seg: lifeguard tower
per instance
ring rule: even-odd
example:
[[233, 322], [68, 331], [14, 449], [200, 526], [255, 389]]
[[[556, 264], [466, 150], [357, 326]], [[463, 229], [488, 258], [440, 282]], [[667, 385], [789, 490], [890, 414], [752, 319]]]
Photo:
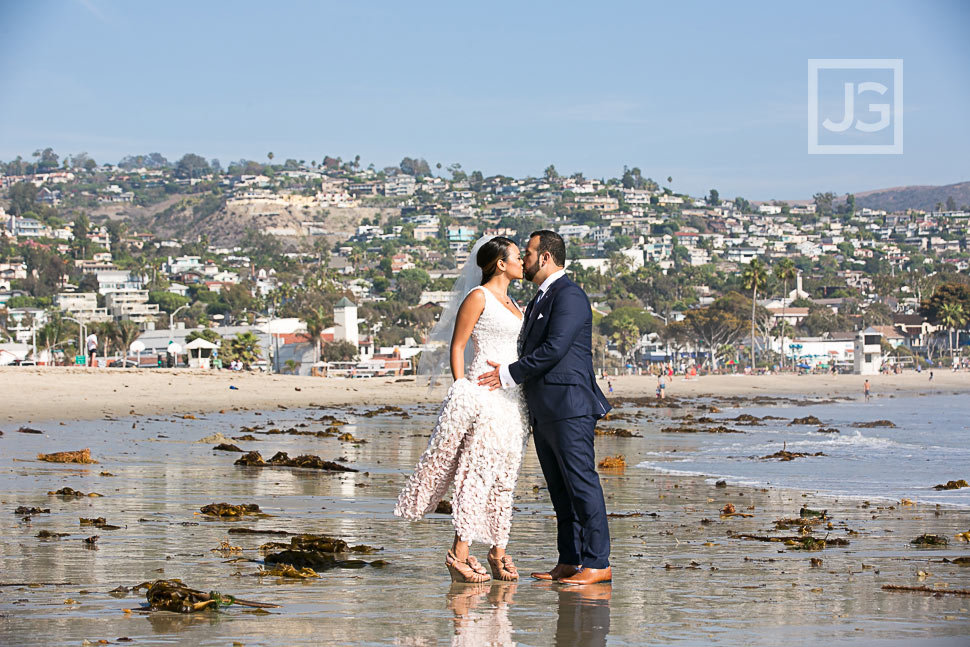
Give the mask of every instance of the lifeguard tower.
[[882, 365], [882, 333], [871, 327], [857, 333], [854, 343], [854, 373], [858, 375], [877, 375]]

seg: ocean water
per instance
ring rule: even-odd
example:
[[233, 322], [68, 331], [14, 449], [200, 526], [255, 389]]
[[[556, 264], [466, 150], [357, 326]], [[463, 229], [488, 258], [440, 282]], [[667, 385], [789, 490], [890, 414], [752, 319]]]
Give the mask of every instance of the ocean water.
[[[781, 407], [747, 407], [727, 409], [718, 414], [703, 414], [716, 419], [729, 419], [743, 412], [760, 417], [771, 415], [786, 419], [765, 421], [762, 426], [742, 426], [725, 420], [724, 425], [745, 432], [741, 434], [678, 434], [658, 431], [667, 421], [645, 425], [639, 431], [645, 435], [649, 449], [639, 467], [664, 473], [701, 475], [739, 485], [781, 487], [864, 499], [883, 500], [909, 499], [916, 502], [970, 508], [970, 488], [937, 492], [932, 487], [949, 480], [970, 479], [970, 398], [966, 395], [936, 395], [920, 397], [878, 398], [834, 404]], [[786, 448], [791, 452], [824, 453], [823, 457], [806, 457], [787, 462], [758, 458]], [[820, 433], [817, 426], [789, 425], [789, 419], [813, 415], [821, 420], [825, 428], [837, 428], [841, 433]], [[853, 428], [852, 423], [890, 419], [897, 427]]]

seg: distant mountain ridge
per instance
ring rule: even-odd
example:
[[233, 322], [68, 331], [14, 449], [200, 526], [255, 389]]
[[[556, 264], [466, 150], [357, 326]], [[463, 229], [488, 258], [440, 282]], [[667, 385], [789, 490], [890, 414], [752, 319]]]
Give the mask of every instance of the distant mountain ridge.
[[940, 186], [920, 185], [897, 187], [854, 193], [857, 208], [865, 207], [884, 210], [888, 212], [912, 209], [930, 211], [935, 210], [938, 204], [947, 205], [948, 198], [952, 197], [958, 209], [970, 205], [970, 181]]

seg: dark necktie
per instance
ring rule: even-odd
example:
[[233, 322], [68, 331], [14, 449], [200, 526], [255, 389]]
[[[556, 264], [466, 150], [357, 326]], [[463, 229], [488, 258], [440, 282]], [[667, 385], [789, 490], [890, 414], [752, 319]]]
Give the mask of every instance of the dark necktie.
[[540, 289], [534, 296], [530, 301], [527, 306], [524, 320], [528, 321], [532, 314], [543, 293]]

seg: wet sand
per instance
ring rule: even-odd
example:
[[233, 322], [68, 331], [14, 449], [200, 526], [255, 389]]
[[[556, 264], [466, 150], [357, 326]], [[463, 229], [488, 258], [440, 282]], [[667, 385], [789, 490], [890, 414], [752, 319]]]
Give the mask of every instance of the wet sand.
[[[447, 390], [443, 386], [430, 391], [424, 383], [412, 378], [333, 379], [248, 373], [215, 372], [184, 369], [107, 369], [0, 367], [0, 392], [5, 396], [0, 421], [84, 420], [132, 415], [214, 412], [225, 410], [262, 410], [286, 407], [439, 403]], [[668, 385], [667, 394], [673, 397], [732, 397], [752, 398], [768, 395], [817, 398], [860, 398], [865, 378], [859, 376], [797, 375], [759, 376], [725, 375], [703, 377], [688, 381], [676, 376]], [[874, 396], [970, 392], [970, 373], [938, 370], [930, 382], [927, 373], [869, 377]], [[612, 378], [615, 397], [654, 397], [657, 379], [645, 376], [620, 376]], [[602, 388], [607, 392], [607, 380], [599, 380]]]
[[[393, 412], [364, 418], [365, 406], [334, 409], [243, 411], [197, 415], [196, 419], [151, 415], [104, 420], [35, 423], [44, 434], [18, 434], [6, 428], [0, 449], [0, 643], [15, 645], [70, 645], [129, 637], [137, 644], [248, 645], [632, 645], [676, 642], [683, 645], [966, 645], [970, 634], [970, 596], [884, 591], [883, 585], [923, 585], [943, 590], [970, 589], [970, 569], [951, 560], [970, 556], [970, 544], [956, 542], [954, 534], [970, 530], [970, 510], [842, 498], [776, 488], [719, 487], [703, 477], [659, 474], [633, 467], [664, 442], [658, 429], [685, 410], [622, 407], [623, 424], [644, 437], [597, 436], [597, 457], [624, 454], [628, 468], [602, 472], [613, 541], [614, 584], [578, 589], [524, 580], [518, 583], [452, 587], [442, 561], [452, 533], [449, 516], [435, 515], [415, 524], [390, 515], [397, 492], [427, 441], [435, 405], [408, 406], [409, 419]], [[239, 527], [327, 534], [384, 549], [362, 560], [387, 559], [385, 568], [334, 569], [306, 581], [257, 576], [261, 544], [281, 538], [229, 533]], [[531, 445], [518, 484], [510, 551], [522, 573], [549, 567], [554, 562], [554, 518]], [[283, 605], [264, 614], [237, 608], [191, 615], [141, 611], [145, 594], [109, 591], [160, 578], [182, 578], [188, 586]], [[232, 441], [267, 458], [278, 450], [344, 460], [360, 473], [328, 473], [302, 469], [234, 467], [239, 454], [212, 451], [213, 442], [195, 442], [216, 431], [230, 437], [250, 432], [258, 441]], [[827, 511], [829, 518], [813, 534], [850, 543], [811, 552], [738, 536], [797, 535], [797, 530], [775, 531], [774, 520], [798, 516], [802, 506]], [[269, 516], [228, 522], [197, 515], [200, 506], [221, 501], [257, 504]], [[264, 433], [270, 430], [323, 431], [326, 413], [351, 423], [341, 428], [368, 442], [356, 445], [330, 437]], [[98, 465], [57, 465], [35, 461], [36, 453], [90, 447]], [[919, 549], [909, 543], [923, 532], [948, 536], [948, 547]], [[105, 495], [101, 498], [62, 499], [45, 493], [65, 486]], [[78, 518], [102, 516], [119, 530], [79, 527]], [[26, 520], [12, 511], [20, 505], [51, 508]], [[213, 552], [224, 539], [242, 550], [237, 556]], [[750, 517], [723, 517], [720, 512], [728, 502]], [[253, 378], [240, 386], [280, 385], [272, 379]], [[37, 539], [40, 530], [69, 533], [60, 539]], [[96, 550], [84, 546], [83, 538], [99, 534]], [[483, 561], [487, 546], [472, 547]]]

